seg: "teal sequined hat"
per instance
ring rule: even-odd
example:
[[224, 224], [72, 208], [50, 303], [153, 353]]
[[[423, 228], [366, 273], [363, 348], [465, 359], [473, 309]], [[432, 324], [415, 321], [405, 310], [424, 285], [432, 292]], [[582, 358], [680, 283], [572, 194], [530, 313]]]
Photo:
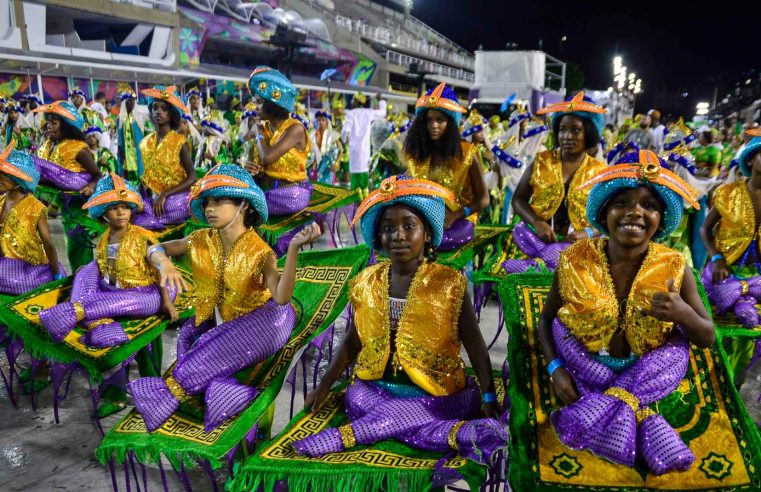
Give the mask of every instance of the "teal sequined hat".
[[579, 189], [593, 187], [589, 194], [586, 207], [587, 219], [593, 227], [607, 235], [609, 232], [603, 223], [601, 215], [610, 199], [621, 191], [645, 186], [654, 190], [666, 206], [662, 214], [662, 229], [654, 236], [656, 240], [667, 238], [681, 223], [685, 199], [694, 209], [700, 209], [695, 190], [669, 169], [667, 164], [653, 152], [641, 150], [624, 154], [616, 163], [601, 171], [594, 177], [581, 185]]
[[591, 98], [583, 96], [585, 92], [581, 91], [567, 101], [551, 104], [537, 111], [536, 115], [552, 114], [550, 121], [550, 126], [553, 127], [555, 121], [566, 115], [571, 115], [591, 121], [597, 130], [598, 136], [601, 140], [605, 124], [605, 119], [606, 109], [597, 105]]
[[240, 198], [249, 202], [263, 223], [268, 220], [268, 210], [265, 197], [263, 192], [248, 172], [238, 165], [220, 164], [213, 168], [192, 187], [190, 197], [190, 211], [201, 223], [207, 223], [204, 211], [203, 198], [208, 197]]
[[419, 211], [425, 218], [433, 233], [432, 241], [435, 247], [442, 242], [446, 207], [445, 200], [453, 202], [457, 199], [450, 191], [436, 183], [427, 180], [413, 178], [406, 176], [392, 176], [383, 180], [379, 188], [371, 193], [359, 206], [352, 222], [352, 228], [360, 219], [363, 238], [368, 245], [373, 245], [380, 215], [384, 209], [395, 204], [401, 204]]
[[35, 113], [55, 114], [59, 116], [62, 121], [80, 131], [82, 131], [85, 123], [85, 120], [78, 110], [68, 101], [59, 100], [52, 103], [39, 106], [35, 109], [31, 111]]
[[104, 215], [109, 206], [119, 203], [124, 203], [134, 210], [142, 211], [143, 207], [143, 201], [141, 196], [133, 185], [122, 178], [118, 175], [112, 172], [99, 179], [96, 185], [95, 191], [82, 208], [89, 210], [89, 215], [93, 218], [97, 219]]
[[251, 93], [271, 102], [285, 109], [289, 112], [293, 112], [298, 94], [297, 90], [286, 76], [277, 70], [266, 66], [259, 66], [251, 73], [248, 83], [248, 88]]
[[752, 174], [752, 170], [748, 163], [761, 149], [761, 137], [757, 136], [751, 139], [745, 147], [738, 158], [739, 168], [744, 176], [749, 176]]
[[27, 153], [14, 150], [16, 142], [14, 138], [0, 154], [0, 172], [9, 176], [11, 180], [29, 193], [34, 193], [39, 182], [40, 174], [34, 164], [32, 157]]

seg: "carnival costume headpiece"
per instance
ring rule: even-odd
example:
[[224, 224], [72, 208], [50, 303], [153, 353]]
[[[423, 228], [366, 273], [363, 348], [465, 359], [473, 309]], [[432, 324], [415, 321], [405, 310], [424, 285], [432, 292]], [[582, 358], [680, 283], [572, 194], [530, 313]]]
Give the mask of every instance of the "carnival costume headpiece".
[[450, 191], [431, 181], [403, 176], [392, 176], [383, 180], [378, 188], [365, 198], [359, 206], [352, 222], [352, 228], [360, 220], [364, 241], [371, 246], [375, 237], [380, 215], [384, 209], [395, 204], [401, 204], [419, 211], [425, 218], [433, 233], [432, 243], [437, 247], [441, 243], [443, 236], [445, 209], [445, 201], [455, 201], [455, 197]]
[[78, 130], [82, 131], [85, 121], [83, 117], [73, 104], [67, 101], [60, 100], [52, 103], [43, 105], [36, 108], [32, 112], [36, 113], [55, 114], [61, 117], [63, 121]]
[[258, 112], [256, 110], [256, 106], [254, 103], [250, 102], [248, 103], [247, 103], [242, 114], [242, 119], [245, 120], [250, 117], [254, 117], [258, 116]]
[[143, 209], [143, 199], [132, 184], [126, 181], [118, 175], [112, 172], [100, 179], [97, 184], [94, 193], [82, 207], [84, 209], [89, 209], [90, 216], [96, 219], [104, 215], [108, 207], [117, 203], [125, 203], [131, 208], [140, 211]]
[[15, 101], [10, 102], [12, 103], [8, 103], [4, 109], [4, 111], [7, 115], [10, 111], [14, 111], [20, 114], [25, 114], [25, 112], [22, 106]]
[[150, 109], [156, 100], [163, 100], [172, 107], [179, 113], [180, 117], [184, 114], [189, 112], [188, 108], [179, 97], [175, 86], [155, 86], [155, 87], [142, 90], [140, 93], [148, 97], [148, 108]]
[[45, 103], [36, 95], [34, 94], [29, 94], [25, 96], [25, 100], [31, 101], [37, 104], [37, 105], [41, 105]]
[[435, 109], [444, 113], [454, 120], [455, 125], [459, 126], [463, 114], [467, 111], [459, 104], [457, 96], [453, 89], [442, 82], [434, 88], [428, 90], [425, 95], [421, 96], [416, 103], [416, 117], [429, 109]]
[[266, 222], [268, 218], [268, 210], [264, 193], [256, 183], [250, 174], [239, 166], [226, 164], [219, 164], [212, 169], [192, 187], [190, 195], [190, 211], [201, 223], [207, 223], [204, 211], [203, 199], [207, 197], [216, 197], [239, 198], [246, 200], [257, 213], [262, 222]]
[[210, 117], [206, 117], [201, 123], [201, 127], [210, 129], [215, 135], [219, 136], [223, 136], [224, 132], [224, 129]]
[[68, 93], [68, 97], [70, 98], [74, 96], [74, 95], [78, 95], [82, 97], [82, 98], [86, 100], [87, 96], [86, 92], [81, 89], [77, 86], [73, 87]]
[[536, 115], [552, 114], [550, 122], [551, 126], [553, 125], [555, 120], [561, 118], [566, 115], [571, 115], [590, 120], [596, 128], [599, 137], [602, 138], [602, 134], [605, 126], [605, 119], [603, 115], [607, 113], [606, 109], [598, 105], [590, 98], [584, 96], [584, 92], [580, 91], [573, 97], [563, 102], [551, 104], [537, 111]]
[[298, 94], [297, 90], [286, 76], [277, 70], [267, 66], [259, 66], [251, 73], [248, 83], [248, 87], [250, 92], [283, 108], [289, 112], [293, 112]]
[[496, 157], [509, 166], [515, 168], [520, 168], [522, 163], [519, 157], [519, 143], [517, 137], [504, 134], [497, 139], [491, 150]]
[[[748, 176], [752, 175], [752, 170], [748, 163], [761, 149], [761, 136], [753, 136], [756, 133], [752, 130], [748, 130], [747, 134], [754, 137], [750, 140], [742, 151], [738, 159], [739, 168], [743, 175]], [[761, 131], [758, 131], [759, 135], [761, 135]]]
[[125, 101], [129, 99], [133, 99], [136, 100], [137, 96], [135, 92], [131, 89], [126, 89], [120, 93], [120, 99], [121, 101]]
[[645, 150], [625, 154], [613, 165], [603, 170], [594, 177], [581, 185], [579, 189], [591, 187], [587, 203], [587, 218], [592, 226], [606, 234], [610, 233], [601, 220], [601, 214], [609, 200], [620, 191], [645, 186], [654, 190], [666, 205], [662, 215], [662, 229], [656, 234], [655, 239], [667, 238], [681, 223], [684, 205], [683, 200], [687, 201], [694, 209], [701, 209], [696, 199], [695, 190], [669, 169], [666, 163], [653, 152]]
[[18, 185], [28, 192], [33, 194], [36, 189], [40, 178], [40, 174], [34, 164], [33, 160], [29, 154], [14, 150], [17, 141], [13, 138], [11, 141], [0, 154], [0, 172], [7, 175]]
[[697, 138], [691, 129], [686, 126], [682, 117], [680, 117], [678, 121], [670, 125], [664, 139], [663, 149], [669, 151], [674, 149], [683, 144], [687, 146], [696, 140]]
[[462, 133], [462, 137], [467, 137], [479, 132], [483, 130], [485, 125], [487, 121], [476, 109], [472, 109], [471, 113], [464, 123], [464, 128]]
[[202, 97], [202, 94], [200, 90], [196, 87], [191, 87], [186, 94], [186, 99], [187, 97], [188, 103], [192, 96], [196, 96], [200, 98]]

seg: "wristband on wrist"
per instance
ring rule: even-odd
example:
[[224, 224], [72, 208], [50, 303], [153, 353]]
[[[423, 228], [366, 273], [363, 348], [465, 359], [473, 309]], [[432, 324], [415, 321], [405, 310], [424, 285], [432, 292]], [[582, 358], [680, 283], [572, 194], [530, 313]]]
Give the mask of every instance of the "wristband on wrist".
[[497, 396], [495, 392], [488, 392], [482, 394], [482, 403], [493, 403], [497, 402]]
[[255, 140], [258, 142], [259, 142], [265, 139], [264, 135], [260, 134], [258, 134], [255, 136]]
[[547, 371], [550, 377], [552, 377], [553, 373], [559, 368], [564, 366], [564, 365], [561, 359], [557, 358], [553, 360], [547, 365]]
[[589, 239], [596, 237], [595, 236], [594, 230], [591, 227], [587, 227], [586, 226], [585, 231]]
[[465, 206], [464, 208], [463, 206], [464, 214], [465, 219], [471, 215], [471, 211], [469, 207]]
[[60, 280], [66, 277], [61, 273], [60, 272], [55, 274], [54, 274], [53, 278], [55, 279], [53, 280]]
[[717, 253], [711, 257], [711, 262], [713, 263], [721, 259], [725, 259], [724, 258], [723, 254], [719, 253]]
[[155, 245], [148, 248], [148, 258], [154, 265], [158, 265], [157, 263], [153, 262], [152, 257], [152, 256], [156, 251], [160, 251], [166, 255], [166, 251], [164, 247], [160, 245]]

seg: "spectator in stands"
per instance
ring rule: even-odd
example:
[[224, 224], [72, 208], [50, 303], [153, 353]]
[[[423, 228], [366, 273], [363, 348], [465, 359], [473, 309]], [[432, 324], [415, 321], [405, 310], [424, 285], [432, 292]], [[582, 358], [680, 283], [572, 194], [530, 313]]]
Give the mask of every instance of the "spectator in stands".
[[106, 99], [106, 95], [102, 92], [97, 92], [93, 101], [90, 105], [90, 108], [95, 111], [101, 116], [101, 121], [105, 122], [108, 116], [108, 113], [105, 107]]

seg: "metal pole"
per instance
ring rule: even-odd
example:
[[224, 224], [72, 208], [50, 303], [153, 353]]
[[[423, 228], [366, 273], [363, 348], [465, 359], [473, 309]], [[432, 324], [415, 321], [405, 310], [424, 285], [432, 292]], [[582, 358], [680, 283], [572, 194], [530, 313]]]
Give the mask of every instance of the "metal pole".
[[40, 73], [37, 74], [38, 88], [40, 99], [44, 104], [44, 94], [42, 81], [42, 77]]

